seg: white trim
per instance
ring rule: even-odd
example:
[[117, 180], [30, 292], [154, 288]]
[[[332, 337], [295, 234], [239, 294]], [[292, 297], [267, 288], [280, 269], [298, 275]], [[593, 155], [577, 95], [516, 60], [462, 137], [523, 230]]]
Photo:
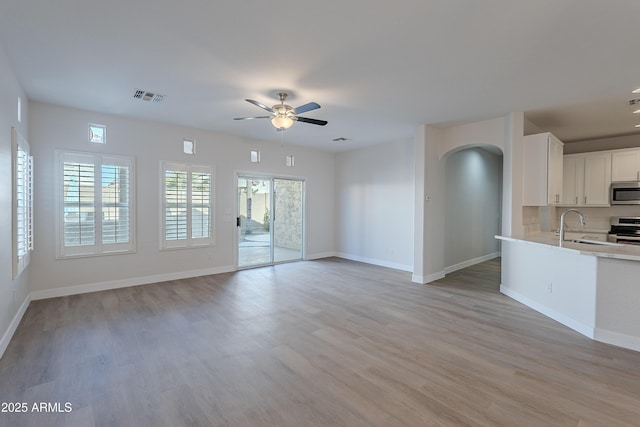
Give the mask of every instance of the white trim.
[[35, 291], [31, 293], [31, 300], [38, 300], [87, 293], [122, 288], [162, 282], [223, 273], [231, 272], [236, 270], [234, 266], [223, 266], [218, 267], [186, 271], [146, 276], [109, 281], [92, 283], [58, 288]]
[[413, 267], [410, 265], [401, 264], [397, 263], [389, 262], [382, 260], [363, 257], [339, 252], [335, 256], [346, 259], [380, 266], [395, 269], [409, 272], [413, 272]]
[[441, 279], [445, 277], [445, 273], [444, 271], [440, 271], [440, 272], [433, 273], [425, 276], [412, 275], [412, 282], [416, 283], [425, 284]]
[[614, 345], [625, 348], [637, 351], [640, 351], [640, 338], [636, 336], [633, 336], [611, 331], [597, 328], [595, 330], [595, 335], [594, 339], [601, 342]]
[[501, 252], [495, 252], [490, 254], [479, 257], [472, 259], [450, 266], [444, 268], [445, 275], [461, 269], [465, 268], [487, 261], [494, 259], [501, 256]]
[[333, 252], [325, 252], [321, 253], [311, 254], [304, 257], [304, 260], [314, 260], [324, 258], [335, 257], [337, 253]]
[[556, 321], [572, 329], [589, 338], [594, 339], [595, 331], [594, 327], [582, 323], [535, 301], [501, 284], [500, 287], [500, 292], [509, 297]]
[[0, 359], [1, 359], [10, 342], [26, 311], [29, 305], [31, 300], [30, 295], [27, 295], [25, 299], [18, 310], [8, 328], [5, 332], [0, 342]]
[[568, 327], [593, 340], [608, 344], [614, 345], [631, 350], [640, 351], [640, 337], [633, 336], [586, 325], [534, 301], [514, 291], [503, 285], [500, 285], [500, 292], [509, 297]]

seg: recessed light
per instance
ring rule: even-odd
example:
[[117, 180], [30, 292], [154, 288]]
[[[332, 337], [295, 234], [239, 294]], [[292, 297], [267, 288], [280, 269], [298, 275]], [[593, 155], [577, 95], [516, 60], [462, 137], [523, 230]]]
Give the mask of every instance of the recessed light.
[[635, 89], [631, 92], [635, 94], [640, 93], [640, 88], [636, 88], [638, 89]]
[[635, 126], [636, 128], [640, 128], [640, 124], [636, 124]]
[[640, 113], [640, 109], [633, 111], [634, 114], [636, 114]]

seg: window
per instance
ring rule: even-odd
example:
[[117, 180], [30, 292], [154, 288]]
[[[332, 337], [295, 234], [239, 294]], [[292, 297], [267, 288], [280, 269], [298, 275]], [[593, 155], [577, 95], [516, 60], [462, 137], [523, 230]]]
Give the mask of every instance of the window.
[[161, 249], [183, 248], [214, 245], [214, 239], [212, 227], [214, 175], [212, 167], [170, 162], [163, 162], [161, 166], [162, 170], [162, 226]]
[[106, 144], [106, 126], [97, 124], [89, 124], [89, 142], [91, 143]]
[[58, 257], [83, 256], [135, 252], [134, 226], [135, 222], [134, 195], [134, 159], [129, 157], [57, 151], [58, 181], [57, 186], [59, 190], [57, 201], [57, 253]]
[[294, 155], [286, 155], [286, 166], [289, 167], [293, 167], [295, 166], [295, 162]]
[[250, 155], [250, 161], [253, 163], [260, 163], [261, 159], [260, 158], [260, 151], [256, 150], [251, 150]]
[[185, 138], [184, 140], [183, 138], [183, 150], [184, 154], [193, 155], [195, 154], [195, 139], [189, 139]]
[[13, 219], [12, 223], [13, 233], [13, 278], [17, 278], [30, 262], [30, 254], [33, 249], [33, 159], [30, 155], [30, 147], [26, 140], [18, 133], [16, 129], [12, 128], [13, 190]]

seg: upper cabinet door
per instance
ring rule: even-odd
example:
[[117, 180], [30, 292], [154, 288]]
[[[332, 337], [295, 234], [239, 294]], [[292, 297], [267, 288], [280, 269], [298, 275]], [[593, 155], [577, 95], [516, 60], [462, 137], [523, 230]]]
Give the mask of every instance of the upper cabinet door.
[[552, 134], [548, 133], [548, 174], [547, 201], [549, 205], [556, 205], [561, 203], [563, 190], [563, 143]]
[[594, 152], [596, 153], [573, 154], [564, 156], [563, 184], [563, 190], [562, 205], [567, 206], [609, 206], [609, 191], [611, 180], [611, 152]]
[[640, 181], [640, 150], [626, 150], [622, 151], [614, 152], [612, 158], [612, 181]]
[[585, 155], [584, 171], [584, 199], [583, 204], [590, 205], [609, 206], [609, 194], [611, 179], [611, 164], [612, 158], [611, 153], [594, 153]]
[[563, 178], [562, 205], [569, 206], [576, 206], [580, 204], [582, 200], [584, 192], [583, 184], [584, 178], [584, 155], [565, 155], [563, 163]]
[[557, 205], [561, 203], [563, 187], [563, 143], [550, 133], [546, 133], [524, 136], [523, 147], [523, 206], [540, 206]]

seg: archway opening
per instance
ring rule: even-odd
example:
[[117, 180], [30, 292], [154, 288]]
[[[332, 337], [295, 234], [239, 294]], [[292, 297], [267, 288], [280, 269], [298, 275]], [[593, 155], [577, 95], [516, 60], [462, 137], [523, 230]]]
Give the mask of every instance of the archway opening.
[[500, 256], [500, 245], [494, 236], [501, 234], [502, 221], [503, 165], [503, 153], [498, 147], [486, 145], [464, 147], [447, 153], [442, 159], [445, 163], [445, 178], [444, 183], [445, 205], [444, 234], [444, 256], [445, 274], [495, 258]]

